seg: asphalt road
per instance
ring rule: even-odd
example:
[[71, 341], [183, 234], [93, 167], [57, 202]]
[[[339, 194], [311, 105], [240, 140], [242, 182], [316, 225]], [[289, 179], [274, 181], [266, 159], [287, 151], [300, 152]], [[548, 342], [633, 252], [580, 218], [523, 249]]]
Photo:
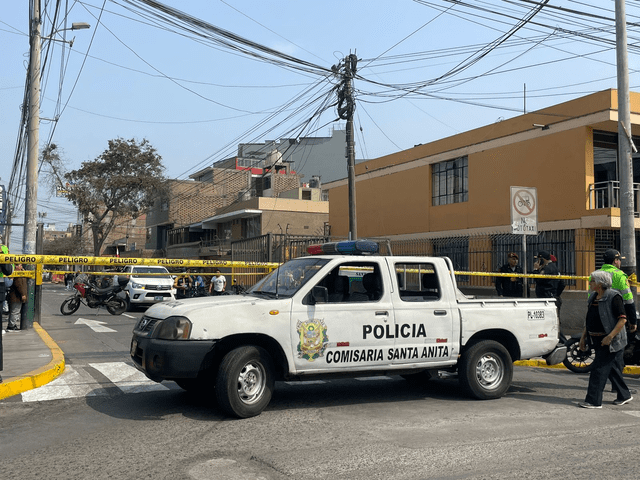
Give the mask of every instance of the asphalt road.
[[[563, 370], [516, 367], [512, 387], [504, 398], [491, 401], [476, 401], [464, 397], [455, 378], [442, 378], [417, 386], [398, 377], [370, 378], [287, 384], [278, 382], [270, 407], [258, 417], [244, 420], [227, 419], [217, 410], [214, 400], [188, 395], [171, 382], [163, 382], [161, 391], [122, 387], [124, 380], [103, 365], [126, 369], [131, 327], [141, 312], [119, 318], [87, 309], [67, 318], [55, 313], [63, 298], [55, 291], [46, 291], [43, 325], [64, 351], [68, 362], [65, 381], [88, 387], [83, 394], [47, 400], [15, 398], [0, 403], [0, 478], [40, 479], [133, 478], [174, 479], [445, 479], [640, 478], [637, 456], [640, 437], [640, 397], [622, 408], [609, 405], [615, 396], [607, 391], [603, 410], [585, 410], [576, 407], [584, 397], [588, 377]], [[95, 332], [85, 324], [76, 324], [78, 318], [98, 319], [117, 332]], [[640, 390], [640, 379], [627, 376], [630, 387]]]

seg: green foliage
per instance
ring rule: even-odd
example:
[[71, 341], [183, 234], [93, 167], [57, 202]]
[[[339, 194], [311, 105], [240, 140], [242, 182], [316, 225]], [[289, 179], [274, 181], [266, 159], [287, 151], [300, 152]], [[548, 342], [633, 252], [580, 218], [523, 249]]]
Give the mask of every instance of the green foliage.
[[99, 255], [104, 242], [115, 225], [124, 219], [136, 218], [147, 211], [155, 198], [165, 190], [164, 169], [161, 158], [145, 138], [138, 144], [134, 139], [126, 140], [120, 138], [110, 141], [107, 149], [93, 161], [83, 162], [80, 169], [68, 172], [64, 176], [69, 185], [66, 196], [79, 210], [93, 234], [94, 254]]

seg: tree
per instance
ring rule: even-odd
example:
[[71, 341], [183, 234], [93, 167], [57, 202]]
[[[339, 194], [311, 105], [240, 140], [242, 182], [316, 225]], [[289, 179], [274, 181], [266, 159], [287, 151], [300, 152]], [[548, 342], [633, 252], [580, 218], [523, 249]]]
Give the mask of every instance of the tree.
[[83, 162], [81, 168], [64, 174], [66, 182], [65, 195], [79, 210], [92, 234], [94, 255], [99, 255], [104, 242], [116, 224], [125, 220], [136, 218], [147, 211], [156, 196], [163, 193], [165, 188], [164, 168], [161, 158], [145, 138], [138, 144], [134, 139], [126, 140], [118, 138], [108, 142], [108, 148], [93, 161]]
[[70, 236], [68, 237], [62, 237], [43, 242], [43, 255], [78, 255], [78, 247], [80, 240], [78, 236]]

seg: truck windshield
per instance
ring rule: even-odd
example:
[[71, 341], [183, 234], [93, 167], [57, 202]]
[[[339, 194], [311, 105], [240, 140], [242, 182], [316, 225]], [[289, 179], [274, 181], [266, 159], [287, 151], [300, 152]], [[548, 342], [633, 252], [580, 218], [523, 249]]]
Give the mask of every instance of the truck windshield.
[[[292, 260], [282, 265], [252, 287], [248, 292], [250, 294], [260, 294], [275, 295], [289, 297], [293, 295], [315, 275], [330, 260], [316, 257], [305, 257]], [[277, 283], [277, 293], [276, 290], [276, 281]]]
[[[137, 278], [168, 278], [169, 274], [168, 270], [163, 267], [156, 268], [150, 267], [133, 267], [133, 276]], [[166, 274], [166, 276], [158, 275], [159, 274]], [[154, 275], [148, 275], [150, 274], [156, 274]]]

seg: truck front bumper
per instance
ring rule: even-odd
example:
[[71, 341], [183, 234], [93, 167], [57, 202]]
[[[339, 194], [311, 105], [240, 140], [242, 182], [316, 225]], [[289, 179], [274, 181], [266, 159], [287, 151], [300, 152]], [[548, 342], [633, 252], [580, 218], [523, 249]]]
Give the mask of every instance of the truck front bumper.
[[150, 379], [159, 382], [166, 379], [183, 379], [196, 378], [203, 367], [207, 355], [214, 347], [216, 340], [179, 340], [161, 340], [133, 334], [130, 354], [135, 366], [144, 373]]

